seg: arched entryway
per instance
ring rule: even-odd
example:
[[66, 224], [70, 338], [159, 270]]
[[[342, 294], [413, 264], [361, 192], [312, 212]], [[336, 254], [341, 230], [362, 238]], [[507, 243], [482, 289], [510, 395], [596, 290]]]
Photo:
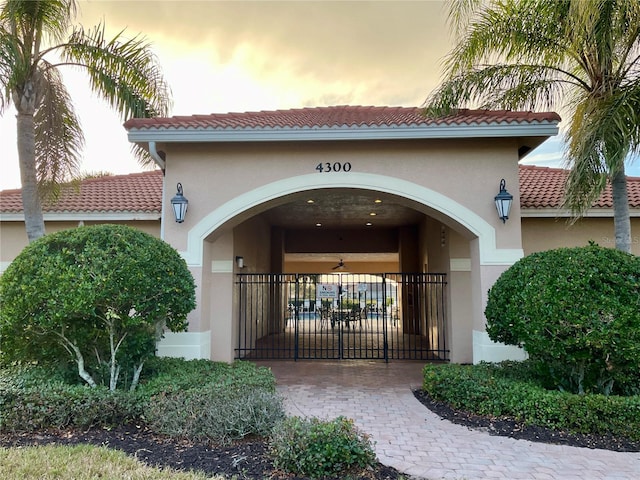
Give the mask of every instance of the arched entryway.
[[[224, 359], [235, 359], [240, 336], [238, 292], [235, 287], [238, 274], [253, 273], [281, 274], [285, 273], [310, 273], [299, 269], [289, 272], [285, 269], [287, 249], [271, 248], [274, 244], [286, 241], [278, 232], [283, 230], [270, 217], [277, 207], [288, 212], [294, 203], [303, 203], [311, 192], [332, 191], [348, 195], [363, 193], [371, 197], [385, 195], [420, 217], [420, 222], [402, 230], [406, 241], [419, 244], [413, 267], [404, 267], [405, 260], [398, 260], [398, 268], [375, 269], [374, 273], [387, 272], [419, 274], [446, 273], [445, 302], [446, 347], [450, 351], [449, 360], [456, 362], [472, 361], [476, 345], [482, 346], [484, 326], [482, 314], [483, 293], [505, 267], [521, 254], [520, 250], [496, 248], [495, 228], [470, 210], [444, 195], [412, 182], [386, 176], [361, 173], [350, 173], [330, 177], [305, 175], [274, 182], [240, 195], [216, 208], [188, 231], [187, 250], [182, 252], [202, 286], [198, 301], [199, 333], [190, 334], [203, 354]], [[242, 255], [245, 266], [241, 271], [231, 259]], [[407, 230], [427, 231], [421, 238], [405, 234]], [[365, 230], [367, 238], [374, 240], [370, 230]], [[314, 251], [302, 252], [312, 256]], [[324, 273], [315, 269], [314, 273]]]
[[[448, 360], [446, 303], [448, 262], [447, 229], [408, 199], [376, 190], [336, 187], [309, 189], [280, 197], [277, 205], [252, 217], [233, 229], [235, 253], [242, 255], [244, 267], [236, 276], [237, 343], [234, 348], [235, 358], [268, 359], [313, 359]], [[269, 263], [261, 263], [253, 245], [261, 230], [260, 225], [269, 225]]]

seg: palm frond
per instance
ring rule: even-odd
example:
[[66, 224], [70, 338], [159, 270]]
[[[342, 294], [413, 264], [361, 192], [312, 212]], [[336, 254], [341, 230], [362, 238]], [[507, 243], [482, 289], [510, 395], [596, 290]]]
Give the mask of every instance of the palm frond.
[[131, 145], [131, 152], [134, 157], [140, 166], [147, 168], [155, 167], [156, 163], [148, 151], [143, 148], [140, 144], [135, 143]]
[[147, 42], [141, 36], [126, 40], [121, 33], [111, 40], [106, 40], [104, 36], [104, 25], [99, 25], [89, 32], [81, 28], [76, 28], [67, 44], [63, 46], [65, 59], [69, 62], [85, 68], [88, 73], [92, 88], [104, 97], [124, 118], [139, 117], [167, 116], [171, 103], [170, 90], [165, 81], [156, 58]]
[[19, 61], [19, 52], [14, 37], [7, 32], [1, 24], [0, 27], [0, 116], [10, 102], [12, 89], [16, 78], [16, 66]]
[[558, 44], [562, 39], [562, 24], [559, 20], [565, 13], [564, 2], [518, 1], [495, 2], [495, 8], [491, 5], [479, 11], [467, 26], [465, 35], [448, 56], [445, 64], [447, 77], [452, 77], [482, 64], [507, 63], [537, 63], [559, 65], [563, 49]]
[[54, 43], [63, 41], [77, 10], [76, 0], [7, 0], [4, 4], [0, 16], [0, 22], [12, 25], [15, 30], [13, 33], [25, 41], [25, 46], [31, 49], [38, 41], [38, 36], [44, 34]]
[[482, 0], [449, 0], [448, 5], [448, 22], [451, 26], [458, 37], [462, 36], [466, 27], [482, 5]]
[[640, 153], [640, 2], [625, 0], [461, 0], [460, 4], [452, 0], [449, 19], [459, 31], [459, 41], [446, 60], [445, 82], [426, 99], [425, 113], [432, 116], [447, 115], [461, 107], [520, 109], [560, 109], [570, 117], [566, 134], [566, 164], [571, 170], [567, 180], [565, 204], [577, 215], [583, 214], [601, 194], [609, 179], [620, 177], [630, 153]]
[[624, 165], [630, 151], [637, 152], [640, 138], [640, 85], [635, 85], [630, 88], [619, 88], [614, 95], [603, 97], [586, 96], [581, 104], [577, 107], [566, 135], [567, 150], [566, 154], [567, 166], [572, 170], [567, 183], [566, 202], [574, 213], [581, 214], [598, 198], [606, 185], [605, 179], [613, 179], [619, 172], [624, 171]]
[[466, 107], [487, 109], [532, 110], [542, 107], [553, 108], [560, 102], [566, 90], [575, 84], [571, 78], [556, 69], [543, 65], [519, 65], [499, 64], [497, 65], [488, 65], [468, 71], [442, 83], [440, 87], [430, 95], [423, 105], [428, 116], [436, 116], [448, 115], [456, 108]]
[[[57, 194], [57, 186], [74, 177], [79, 169], [84, 138], [78, 119], [73, 109], [73, 104], [70, 96], [63, 83], [59, 72], [54, 68], [42, 68], [41, 73], [40, 90], [43, 97], [34, 117], [35, 127], [35, 144], [37, 175], [40, 189], [42, 194], [51, 196]], [[50, 66], [44, 63], [43, 67]]]
[[615, 24], [610, 27], [620, 34], [619, 36], [615, 52], [615, 59], [619, 59], [618, 71], [615, 73], [617, 78], [623, 78], [638, 79], [640, 76], [640, 65], [639, 61], [640, 55], [640, 2], [623, 2], [620, 7], [620, 12], [615, 18]]

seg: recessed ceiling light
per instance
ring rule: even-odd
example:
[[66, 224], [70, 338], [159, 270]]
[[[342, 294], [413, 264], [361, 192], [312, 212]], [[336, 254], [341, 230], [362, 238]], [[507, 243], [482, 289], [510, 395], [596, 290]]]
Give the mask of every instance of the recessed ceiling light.
[[368, 222], [364, 225], [369, 226], [371, 226], [374, 225], [370, 222]]
[[370, 216], [374, 216], [378, 215], [374, 212], [369, 213]]
[[312, 199], [308, 199], [307, 202], [309, 204], [313, 204], [314, 202], [314, 200]]
[[320, 227], [323, 225], [320, 223], [316, 223], [315, 225], [316, 227]]
[[380, 199], [375, 199], [374, 202], [375, 203], [380, 204], [378, 203], [382, 203], [382, 200]]

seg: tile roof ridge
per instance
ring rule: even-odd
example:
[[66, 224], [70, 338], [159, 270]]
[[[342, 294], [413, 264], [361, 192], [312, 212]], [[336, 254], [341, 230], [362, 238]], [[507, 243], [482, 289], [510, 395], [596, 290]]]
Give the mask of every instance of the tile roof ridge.
[[13, 188], [2, 190], [0, 190], [0, 194], [13, 194], [18, 193], [22, 191], [22, 187], [17, 187], [19, 188]]
[[[78, 185], [82, 186], [88, 183], [97, 183], [110, 182], [114, 180], [128, 180], [133, 178], [143, 177], [162, 174], [162, 172], [159, 168], [155, 168], [152, 170], [148, 170], [137, 172], [103, 175], [95, 177], [85, 178], [78, 181]], [[22, 187], [12, 188], [0, 190], [0, 194], [14, 194], [22, 192]], [[63, 183], [59, 184], [63, 188], [69, 186], [73, 186], [75, 182], [71, 181]]]
[[[519, 164], [519, 168], [523, 170], [529, 170], [542, 171], [564, 173], [569, 173], [571, 169], [563, 167], [554, 167], [537, 165], [527, 164]], [[640, 176], [630, 175], [626, 174], [627, 180], [640, 181]]]
[[569, 169], [561, 167], [556, 167], [546, 166], [527, 164], [520, 164], [519, 166], [521, 169], [541, 171], [560, 172], [567, 172], [570, 170]]
[[[198, 113], [183, 115], [171, 115], [168, 117], [153, 117], [147, 118], [147, 120], [157, 118], [180, 118], [198, 116], [223, 115], [237, 114], [248, 115], [252, 115], [260, 113], [282, 113], [300, 111], [339, 110], [369, 110], [373, 109], [382, 110], [424, 110], [424, 106], [388, 105], [382, 105], [370, 104], [366, 105], [342, 104], [318, 106], [308, 106], [285, 108], [266, 109], [256, 110]], [[509, 113], [548, 114], [553, 112], [547, 111], [496, 109], [478, 108], [480, 109], [466, 108], [452, 109], [451, 115], [457, 115], [471, 112], [478, 113], [504, 114]], [[132, 118], [129, 120], [145, 120], [145, 118]]]
[[135, 178], [143, 176], [156, 175], [162, 172], [159, 168], [155, 168], [152, 170], [146, 170], [138, 172], [115, 174], [103, 175], [81, 179], [79, 182], [81, 184], [115, 180], [118, 179], [126, 179]]
[[259, 114], [289, 113], [294, 112], [312, 112], [334, 110], [395, 110], [399, 109], [410, 110], [421, 110], [421, 107], [413, 106], [401, 106], [377, 105], [373, 104], [369, 105], [361, 105], [339, 104], [338, 105], [316, 106], [309, 106], [286, 108], [268, 109], [241, 111], [217, 112], [212, 112], [208, 114], [175, 115], [167, 118], [180, 118], [205, 117], [223, 115], [244, 115], [249, 116]]

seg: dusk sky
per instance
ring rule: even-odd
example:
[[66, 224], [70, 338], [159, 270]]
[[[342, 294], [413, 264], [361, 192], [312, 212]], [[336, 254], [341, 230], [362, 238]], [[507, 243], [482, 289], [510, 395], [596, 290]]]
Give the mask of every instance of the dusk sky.
[[[259, 1], [174, 1], [93, 0], [81, 2], [77, 22], [89, 28], [104, 19], [110, 37], [125, 27], [128, 37], [141, 32], [151, 43], [173, 92], [173, 115], [184, 115], [338, 105], [420, 106], [441, 79], [443, 58], [453, 45], [447, 24], [445, 4], [440, 1]], [[76, 106], [86, 137], [82, 170], [86, 172], [106, 171], [117, 174], [139, 171], [140, 167], [131, 156], [122, 120], [90, 92], [84, 72], [67, 69], [62, 72]], [[20, 188], [15, 137], [15, 110], [9, 109], [0, 119], [1, 158], [0, 189]], [[527, 163], [559, 166], [561, 162], [560, 139], [552, 139], [526, 158]], [[629, 174], [640, 175], [640, 162], [636, 162]]]

